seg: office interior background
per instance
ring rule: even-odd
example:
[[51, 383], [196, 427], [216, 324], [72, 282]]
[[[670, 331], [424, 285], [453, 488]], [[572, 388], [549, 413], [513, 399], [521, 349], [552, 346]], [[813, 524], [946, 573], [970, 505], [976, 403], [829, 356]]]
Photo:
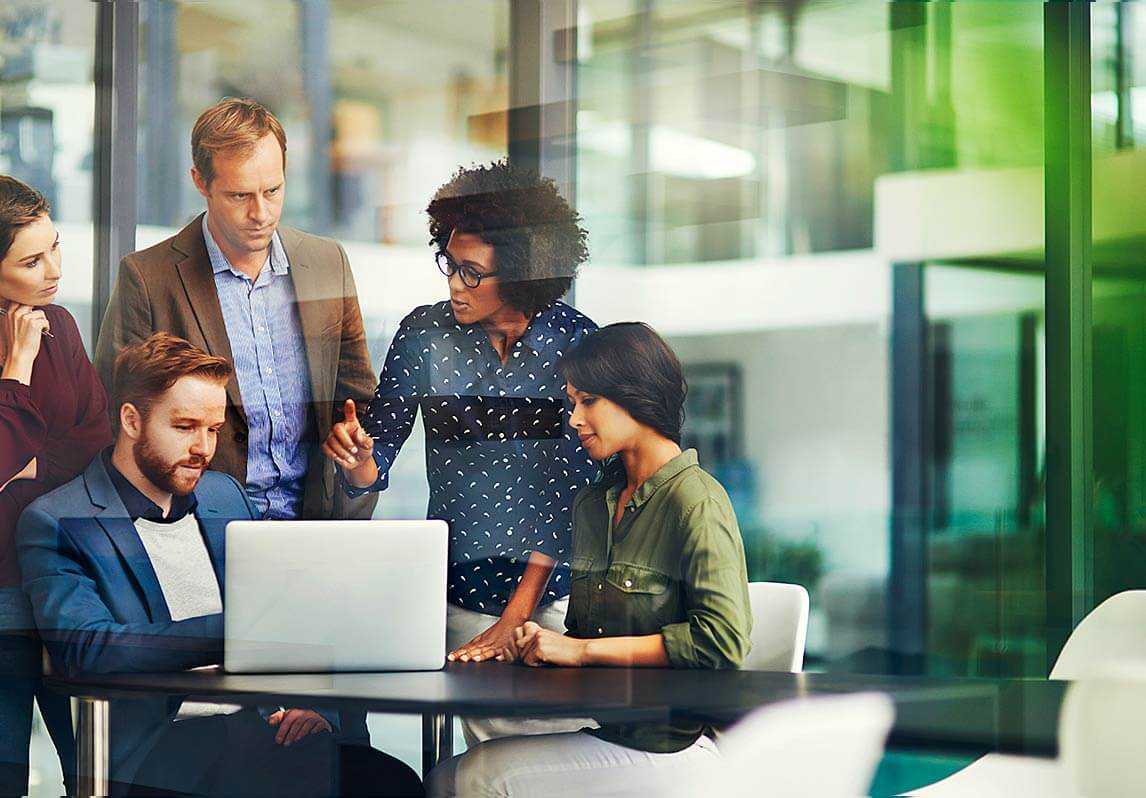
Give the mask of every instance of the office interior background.
[[[0, 170], [42, 189], [53, 205], [65, 256], [61, 301], [76, 316], [90, 349], [120, 255], [168, 237], [203, 208], [188, 174], [190, 126], [200, 110], [225, 95], [256, 97], [283, 120], [288, 134], [286, 223], [342, 241], [353, 265], [374, 365], [379, 368], [399, 321], [412, 307], [446, 298], [446, 284], [434, 265], [423, 211], [433, 191], [458, 167], [510, 155], [554, 177], [585, 218], [592, 257], [574, 285], [573, 304], [599, 323], [643, 319], [667, 336], [686, 366], [690, 387], [686, 439], [734, 499], [753, 580], [797, 581], [812, 593], [808, 668], [841, 671], [1043, 677], [1073, 625], [1104, 597], [1143, 584], [1146, 570], [1146, 222], [1146, 9], [1127, 3], [678, 0], [243, 0], [106, 2], [7, 0], [0, 9]], [[424, 518], [427, 497], [420, 430], [414, 432], [378, 505], [378, 517]], [[51, 746], [40, 733], [33, 782], [54, 783]]]

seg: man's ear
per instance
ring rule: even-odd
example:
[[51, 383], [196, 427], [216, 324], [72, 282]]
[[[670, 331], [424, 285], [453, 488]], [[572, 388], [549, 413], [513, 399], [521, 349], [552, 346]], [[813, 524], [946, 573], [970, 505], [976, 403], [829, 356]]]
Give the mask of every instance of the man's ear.
[[210, 197], [209, 185], [195, 167], [193, 166], [190, 171], [192, 179], [196, 188], [203, 197], [206, 198]]
[[138, 439], [142, 431], [142, 415], [137, 407], [133, 404], [129, 402], [125, 402], [120, 406], [119, 418], [121, 430], [129, 437], [133, 439]]

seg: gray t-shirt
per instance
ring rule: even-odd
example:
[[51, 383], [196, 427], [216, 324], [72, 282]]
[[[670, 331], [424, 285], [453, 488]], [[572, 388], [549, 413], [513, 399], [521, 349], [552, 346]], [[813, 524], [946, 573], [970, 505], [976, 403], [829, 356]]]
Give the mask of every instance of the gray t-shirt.
[[222, 612], [222, 600], [217, 579], [195, 515], [189, 513], [178, 520], [168, 523], [159, 523], [142, 518], [135, 519], [134, 524], [150, 560], [166, 601], [173, 622]]
[[[217, 579], [195, 515], [188, 513], [178, 520], [167, 523], [159, 523], [142, 518], [135, 519], [134, 524], [153, 567], [173, 621], [178, 621], [222, 612], [222, 600]], [[183, 702], [175, 720], [238, 712], [241, 707], [234, 705], [197, 702]]]

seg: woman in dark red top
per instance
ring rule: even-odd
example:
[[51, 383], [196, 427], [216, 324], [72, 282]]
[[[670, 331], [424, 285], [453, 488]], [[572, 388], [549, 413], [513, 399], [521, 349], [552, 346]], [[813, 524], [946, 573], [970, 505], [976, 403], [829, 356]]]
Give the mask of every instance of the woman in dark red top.
[[61, 274], [58, 235], [49, 216], [49, 206], [40, 193], [11, 177], [0, 176], [0, 795], [22, 795], [28, 792], [28, 762], [33, 696], [37, 701], [58, 750], [64, 774], [74, 774], [74, 747], [67, 699], [40, 691], [41, 650], [28, 600], [21, 591], [14, 541], [18, 515], [32, 500], [76, 477], [111, 440], [106, 395], [86, 355], [76, 323], [67, 311], [53, 304]]

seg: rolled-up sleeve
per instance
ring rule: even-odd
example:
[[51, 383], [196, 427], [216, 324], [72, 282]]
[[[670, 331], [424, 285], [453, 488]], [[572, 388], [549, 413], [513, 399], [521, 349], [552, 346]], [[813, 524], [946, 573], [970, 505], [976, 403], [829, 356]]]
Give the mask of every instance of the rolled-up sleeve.
[[672, 667], [716, 669], [739, 667], [749, 651], [752, 622], [743, 547], [737, 523], [730, 507], [709, 496], [685, 512], [682, 524], [687, 530], [682, 553], [681, 574], [684, 585], [687, 620], [662, 627], [665, 650]]

